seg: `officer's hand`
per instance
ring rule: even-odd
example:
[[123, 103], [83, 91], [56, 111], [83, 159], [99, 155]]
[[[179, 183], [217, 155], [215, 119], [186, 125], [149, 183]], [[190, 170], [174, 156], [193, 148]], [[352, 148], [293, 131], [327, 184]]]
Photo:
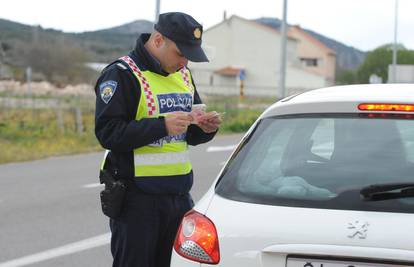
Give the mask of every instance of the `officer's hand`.
[[186, 132], [189, 125], [190, 125], [192, 118], [187, 112], [174, 112], [172, 113], [168, 113], [165, 117], [165, 122], [168, 135], [178, 135]]
[[211, 133], [217, 131], [222, 121], [220, 114], [214, 111], [206, 113], [202, 118], [199, 118], [198, 123], [197, 125], [206, 133]]

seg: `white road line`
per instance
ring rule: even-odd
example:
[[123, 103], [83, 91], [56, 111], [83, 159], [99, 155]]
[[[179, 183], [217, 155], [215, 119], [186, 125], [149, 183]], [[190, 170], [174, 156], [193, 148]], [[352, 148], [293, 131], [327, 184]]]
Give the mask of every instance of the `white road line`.
[[93, 184], [88, 184], [81, 186], [84, 188], [92, 188], [104, 186], [103, 184], [97, 183], [91, 183]]
[[215, 152], [226, 151], [230, 151], [235, 149], [237, 145], [232, 145], [228, 146], [212, 146], [208, 147], [206, 151], [209, 152]]
[[111, 234], [107, 233], [105, 234], [86, 239], [59, 247], [34, 254], [15, 259], [7, 262], [0, 263], [0, 267], [18, 267], [36, 263], [66, 255], [71, 254], [85, 250], [105, 245], [109, 243]]

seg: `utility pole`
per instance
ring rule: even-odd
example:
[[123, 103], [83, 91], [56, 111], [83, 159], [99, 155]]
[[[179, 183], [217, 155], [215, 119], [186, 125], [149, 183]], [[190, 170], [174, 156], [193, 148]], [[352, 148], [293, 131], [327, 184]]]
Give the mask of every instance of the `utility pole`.
[[160, 13], [160, 1], [162, 0], [156, 0], [156, 7], [155, 20], [154, 20], [156, 24], [158, 22], [158, 18]]
[[279, 78], [280, 98], [284, 98], [285, 96], [285, 87], [286, 67], [286, 46], [287, 40], [286, 42], [287, 36], [287, 0], [283, 0], [283, 16], [281, 28], [281, 38], [280, 59], [280, 72], [279, 70], [280, 75]]
[[398, 20], [398, 0], [395, 0], [395, 13], [394, 32], [394, 43], [393, 48], [392, 67], [392, 77], [391, 82], [395, 83], [397, 80], [396, 68], [397, 62], [397, 38]]

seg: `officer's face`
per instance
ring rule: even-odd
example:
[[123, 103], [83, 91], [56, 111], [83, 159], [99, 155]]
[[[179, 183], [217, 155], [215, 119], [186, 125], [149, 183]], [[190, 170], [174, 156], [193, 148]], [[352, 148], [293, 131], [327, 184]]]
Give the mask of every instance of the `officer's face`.
[[164, 43], [165, 44], [160, 47], [160, 53], [161, 55], [159, 59], [162, 69], [168, 73], [174, 73], [180, 69], [188, 64], [188, 61], [181, 53], [174, 42], [164, 37]]

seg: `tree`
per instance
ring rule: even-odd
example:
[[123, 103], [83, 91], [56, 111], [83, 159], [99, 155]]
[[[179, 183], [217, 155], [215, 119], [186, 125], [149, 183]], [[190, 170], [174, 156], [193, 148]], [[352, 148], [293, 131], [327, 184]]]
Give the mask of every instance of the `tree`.
[[[370, 75], [375, 74], [381, 77], [383, 81], [388, 81], [388, 67], [392, 62], [392, 45], [388, 44], [377, 48], [374, 50], [368, 53], [364, 61], [358, 69], [357, 72], [357, 79], [359, 83], [369, 83], [369, 79]], [[397, 58], [397, 64], [414, 64], [414, 50], [407, 50], [403, 45], [399, 45], [398, 49]]]
[[355, 84], [357, 83], [356, 70], [345, 70], [342, 69], [338, 70], [335, 76], [336, 76], [336, 84], [340, 85]]
[[40, 74], [46, 78], [49, 81], [59, 86], [63, 86], [67, 84], [75, 84], [81, 82], [89, 82], [91, 75], [90, 71], [85, 67], [84, 63], [87, 62], [87, 53], [77, 44], [69, 39], [62, 38], [52, 39], [40, 34], [40, 38], [36, 42], [29, 46], [23, 46], [21, 51], [24, 61], [24, 65], [32, 67], [34, 73]]

